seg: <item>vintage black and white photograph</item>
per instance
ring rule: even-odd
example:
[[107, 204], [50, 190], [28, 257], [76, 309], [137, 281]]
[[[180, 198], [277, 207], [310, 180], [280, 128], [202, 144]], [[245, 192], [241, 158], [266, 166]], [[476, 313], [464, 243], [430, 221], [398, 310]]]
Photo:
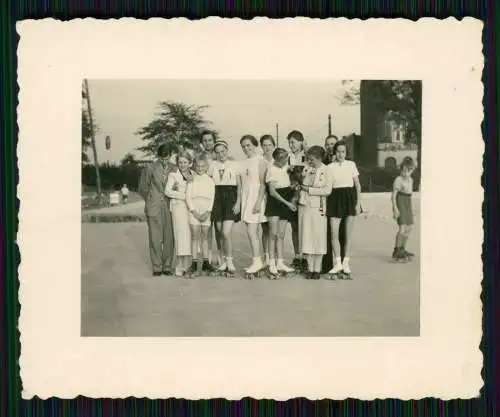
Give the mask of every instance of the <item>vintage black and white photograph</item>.
[[82, 84], [81, 225], [81, 335], [87, 337], [304, 336], [420, 336], [420, 191], [422, 131], [422, 80], [122, 80], [84, 79]]

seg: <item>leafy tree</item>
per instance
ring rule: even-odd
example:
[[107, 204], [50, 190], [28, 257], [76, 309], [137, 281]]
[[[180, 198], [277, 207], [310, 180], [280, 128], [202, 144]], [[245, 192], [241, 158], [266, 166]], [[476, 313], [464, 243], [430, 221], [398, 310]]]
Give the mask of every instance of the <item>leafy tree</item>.
[[121, 162], [121, 166], [134, 165], [136, 164], [136, 160], [134, 155], [132, 153], [128, 153], [122, 158]]
[[422, 110], [422, 82], [418, 80], [362, 80], [359, 85], [349, 80], [343, 81], [344, 89], [343, 93], [340, 99], [341, 104], [346, 105], [355, 105], [360, 103], [360, 100], [369, 100], [384, 113], [389, 113], [391, 118], [398, 123], [405, 121], [407, 125], [407, 141], [418, 144], [418, 166], [421, 167], [421, 132]]
[[[187, 105], [183, 103], [179, 103], [170, 101], [163, 101], [158, 104], [159, 109], [154, 120], [147, 125], [138, 129], [136, 134], [140, 136], [145, 143], [145, 145], [136, 148], [148, 155], [156, 155], [156, 151], [159, 146], [164, 143], [170, 143], [174, 145], [181, 143], [187, 140], [192, 144], [194, 149], [198, 148], [201, 133], [205, 130], [209, 129], [212, 123], [204, 118], [203, 113], [209, 106]], [[217, 132], [213, 133], [217, 136]]]

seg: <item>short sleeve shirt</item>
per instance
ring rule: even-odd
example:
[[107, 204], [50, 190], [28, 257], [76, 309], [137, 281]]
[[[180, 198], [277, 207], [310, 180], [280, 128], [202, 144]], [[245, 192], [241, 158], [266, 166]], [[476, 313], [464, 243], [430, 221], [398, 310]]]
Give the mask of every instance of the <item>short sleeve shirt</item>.
[[214, 160], [211, 165], [211, 170], [210, 174], [214, 181], [216, 186], [221, 185], [228, 185], [237, 186], [237, 177], [240, 173], [241, 169], [236, 161], [228, 160], [223, 163], [219, 161]]
[[335, 161], [328, 165], [328, 171], [332, 181], [333, 188], [345, 188], [354, 186], [354, 178], [360, 176], [356, 164], [352, 161], [346, 160], [341, 163], [336, 161]]
[[276, 184], [276, 188], [281, 188], [290, 187], [290, 179], [286, 167], [280, 168], [274, 165], [269, 167], [266, 173], [266, 183], [275, 182]]

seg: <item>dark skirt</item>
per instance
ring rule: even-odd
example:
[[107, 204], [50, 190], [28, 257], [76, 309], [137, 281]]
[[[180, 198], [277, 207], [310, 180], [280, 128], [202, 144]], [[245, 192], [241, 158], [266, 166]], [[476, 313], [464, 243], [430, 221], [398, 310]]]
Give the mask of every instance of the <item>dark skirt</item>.
[[233, 208], [236, 203], [237, 199], [237, 186], [229, 185], [219, 185], [215, 187], [215, 192], [214, 203], [212, 211], [212, 222], [227, 221], [231, 220], [239, 223], [241, 217], [240, 214], [234, 215]]
[[331, 193], [328, 197], [327, 202], [327, 217], [344, 218], [350, 216], [355, 216], [356, 214], [357, 196], [355, 187], [344, 187], [342, 188], [333, 188]]
[[[282, 220], [290, 221], [294, 213], [285, 205], [269, 194], [268, 193], [267, 198], [265, 212], [265, 217], [278, 217]], [[276, 191], [281, 197], [290, 202], [292, 200], [294, 191], [289, 187], [275, 189]]]
[[400, 216], [397, 220], [398, 225], [413, 225], [414, 223], [412, 208], [411, 199], [411, 194], [399, 192], [396, 195], [396, 207], [398, 208]]

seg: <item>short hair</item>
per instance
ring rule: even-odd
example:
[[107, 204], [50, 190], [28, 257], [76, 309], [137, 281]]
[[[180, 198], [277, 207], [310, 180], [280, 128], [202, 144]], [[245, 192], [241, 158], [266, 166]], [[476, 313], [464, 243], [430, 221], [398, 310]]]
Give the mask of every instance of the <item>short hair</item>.
[[255, 136], [249, 134], [245, 134], [240, 140], [240, 145], [244, 142], [242, 141], [249, 140], [252, 144], [253, 146], [257, 147], [260, 145], [255, 137]]
[[300, 142], [304, 142], [304, 138], [303, 134], [299, 131], [297, 130], [293, 130], [287, 135], [287, 139], [288, 141], [293, 138], [294, 139]]
[[317, 159], [323, 160], [323, 159], [325, 155], [325, 150], [321, 146], [315, 145], [311, 147], [306, 151], [306, 155], [309, 156], [313, 157]]
[[208, 155], [206, 152], [202, 152], [197, 154], [196, 154], [194, 158], [194, 163], [197, 164], [200, 162], [208, 162]]
[[177, 154], [176, 159], [176, 164], [178, 164], [180, 158], [185, 158], [191, 164], [193, 159], [190, 153], [186, 151], [184, 151]]
[[215, 133], [213, 131], [209, 130], [203, 130], [200, 136], [200, 144], [202, 141], [204, 136], [207, 135], [211, 135], [213, 140], [215, 141]]
[[333, 149], [334, 155], [337, 151], [337, 150], [340, 146], [344, 146], [346, 149], [346, 156], [348, 151], [347, 143], [343, 140], [340, 140], [336, 142]]
[[327, 140], [332, 138], [336, 140], [337, 141], [339, 140], [337, 136], [332, 134], [330, 135], [329, 135], [326, 137], [324, 142], [326, 143]]
[[275, 140], [274, 140], [273, 136], [269, 134], [264, 134], [266, 135], [261, 136], [260, 141], [260, 145], [263, 146], [264, 141], [268, 140], [272, 142], [273, 146], [276, 146]]
[[402, 171], [404, 167], [405, 168], [414, 169], [416, 164], [415, 163], [412, 157], [406, 156], [401, 163], [400, 168]]
[[164, 158], [169, 156], [172, 152], [172, 147], [171, 143], [164, 143], [160, 145], [157, 150], [157, 156], [160, 158]]
[[286, 157], [288, 157], [288, 151], [287, 151], [283, 148], [277, 148], [273, 151], [272, 156], [274, 160], [280, 160]]

